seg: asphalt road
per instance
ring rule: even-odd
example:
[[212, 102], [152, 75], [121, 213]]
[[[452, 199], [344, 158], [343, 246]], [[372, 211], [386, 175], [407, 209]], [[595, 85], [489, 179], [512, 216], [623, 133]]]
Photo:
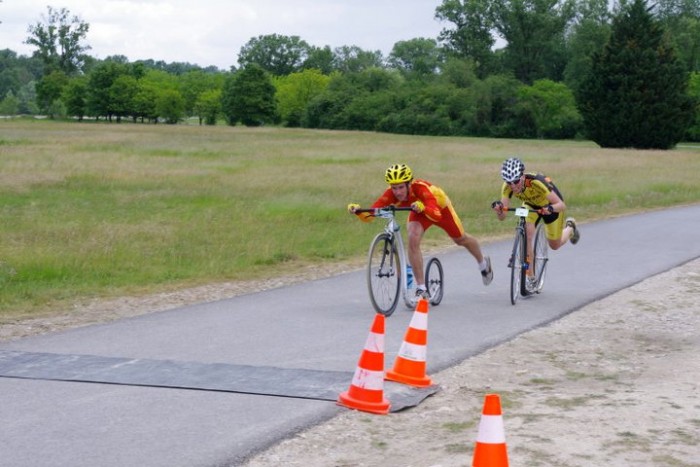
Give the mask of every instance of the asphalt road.
[[[365, 289], [364, 270], [335, 277], [249, 295], [0, 344], [0, 466], [188, 466], [229, 466], [297, 431], [347, 409], [336, 405], [332, 398], [314, 396], [340, 388], [347, 390], [374, 316]], [[547, 281], [543, 293], [512, 306], [509, 300], [509, 271], [506, 266], [511, 240], [482, 245], [494, 264], [495, 280], [489, 287], [483, 287], [475, 262], [460, 248], [440, 255], [447, 276], [443, 303], [429, 311], [427, 371], [429, 375], [644, 279], [700, 257], [700, 204], [581, 225], [581, 243], [551, 253]], [[413, 313], [402, 306], [386, 322], [386, 367], [391, 367]], [[231, 373], [253, 375], [245, 392], [227, 391]], [[311, 396], [295, 395], [308, 385]], [[322, 388], [326, 376], [334, 382]]]

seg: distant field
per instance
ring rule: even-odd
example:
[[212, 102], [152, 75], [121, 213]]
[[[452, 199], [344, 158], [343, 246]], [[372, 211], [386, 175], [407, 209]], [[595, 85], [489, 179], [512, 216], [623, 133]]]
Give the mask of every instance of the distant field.
[[[344, 211], [349, 201], [369, 205], [385, 187], [382, 174], [388, 165], [399, 162], [409, 163], [417, 176], [442, 186], [449, 194], [468, 231], [483, 240], [510, 234], [513, 223], [498, 222], [488, 206], [499, 194], [501, 161], [512, 155], [522, 156], [529, 170], [540, 170], [552, 176], [562, 191], [572, 214], [582, 223], [605, 217], [700, 201], [700, 146], [684, 145], [672, 151], [603, 150], [589, 142], [512, 140], [432, 137], [292, 129], [80, 123], [3, 119], [0, 123], [0, 321], [70, 304], [74, 299], [146, 293], [230, 280], [269, 277], [288, 273], [309, 264], [355, 260], [365, 256], [368, 244], [380, 225], [359, 223]], [[436, 229], [427, 235], [430, 245], [451, 245], [442, 232]]]

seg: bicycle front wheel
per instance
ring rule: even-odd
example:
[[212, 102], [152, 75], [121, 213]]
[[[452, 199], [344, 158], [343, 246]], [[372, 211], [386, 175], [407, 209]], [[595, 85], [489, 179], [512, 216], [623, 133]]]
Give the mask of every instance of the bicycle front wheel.
[[546, 274], [546, 269], [548, 261], [548, 244], [545, 233], [545, 228], [544, 224], [540, 224], [537, 228], [535, 236], [534, 255], [534, 259], [533, 263], [535, 276], [537, 278], [534, 292], [539, 293], [541, 292], [544, 286]]
[[386, 233], [380, 233], [374, 239], [370, 247], [368, 260], [367, 283], [371, 302], [376, 312], [389, 317], [396, 308], [398, 302], [400, 289], [400, 268], [398, 252], [392, 236]]
[[428, 261], [426, 269], [425, 278], [427, 288], [430, 295], [430, 304], [435, 306], [439, 305], [443, 297], [444, 291], [444, 277], [442, 264], [438, 258], [433, 257]]
[[525, 270], [523, 270], [524, 254], [526, 247], [524, 237], [519, 231], [515, 238], [510, 264], [511, 270], [511, 277], [510, 298], [512, 305], [515, 305], [518, 298], [523, 291]]

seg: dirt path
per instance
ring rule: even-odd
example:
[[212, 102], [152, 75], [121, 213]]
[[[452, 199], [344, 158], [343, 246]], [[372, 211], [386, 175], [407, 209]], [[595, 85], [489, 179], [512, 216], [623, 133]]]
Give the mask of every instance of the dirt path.
[[294, 436], [251, 459], [245, 467], [288, 466], [323, 467], [380, 466], [448, 467], [470, 466], [485, 393], [500, 394], [508, 453], [511, 466], [636, 466], [700, 466], [700, 259], [652, 278], [588, 306], [548, 326], [526, 333], [507, 343], [467, 360], [458, 366], [430, 376], [443, 389], [415, 408], [383, 416], [348, 410], [329, 421]]

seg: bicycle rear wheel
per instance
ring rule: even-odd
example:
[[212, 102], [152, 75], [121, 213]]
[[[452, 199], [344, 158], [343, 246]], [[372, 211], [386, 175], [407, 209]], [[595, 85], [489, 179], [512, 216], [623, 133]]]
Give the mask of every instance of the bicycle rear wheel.
[[525, 284], [525, 271], [523, 270], [524, 254], [526, 247], [523, 235], [519, 231], [515, 238], [510, 262], [511, 272], [510, 300], [513, 306], [515, 305], [518, 298], [523, 292]]
[[435, 306], [439, 305], [443, 297], [444, 291], [444, 276], [442, 264], [438, 258], [434, 257], [429, 259], [426, 268], [425, 279], [427, 288], [430, 295], [430, 304]]
[[389, 317], [395, 310], [398, 302], [400, 289], [400, 268], [398, 252], [392, 237], [385, 233], [380, 233], [374, 239], [370, 247], [368, 260], [367, 283], [371, 302], [376, 312]]
[[548, 261], [548, 244], [545, 233], [545, 228], [544, 224], [540, 224], [537, 228], [535, 236], [534, 255], [534, 272], [537, 278], [534, 293], [540, 293], [544, 287], [546, 274], [546, 269]]

